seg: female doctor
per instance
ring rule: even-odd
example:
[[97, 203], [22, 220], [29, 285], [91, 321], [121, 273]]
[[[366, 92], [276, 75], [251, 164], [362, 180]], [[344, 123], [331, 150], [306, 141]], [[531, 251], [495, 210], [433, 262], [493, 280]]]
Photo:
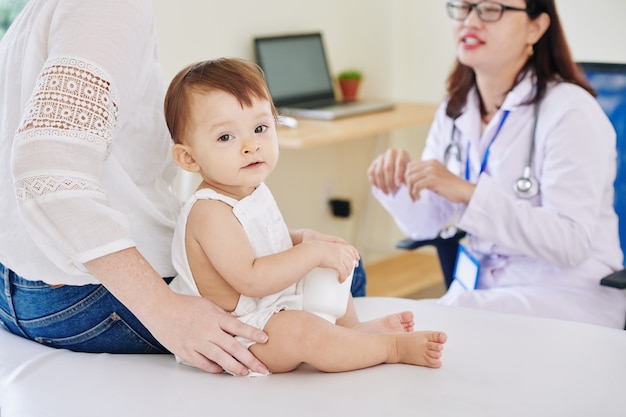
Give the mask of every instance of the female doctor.
[[623, 329], [626, 315], [626, 292], [598, 285], [600, 278], [622, 267], [623, 255], [619, 244], [617, 218], [613, 208], [613, 184], [616, 172], [615, 131], [594, 98], [594, 93], [572, 60], [553, 0], [513, 0], [469, 2], [455, 0], [447, 3], [447, 12], [452, 21], [457, 50], [457, 63], [448, 80], [448, 96], [438, 110], [428, 136], [421, 160], [411, 160], [406, 150], [390, 149], [373, 160], [368, 170], [368, 177], [376, 197], [404, 233], [414, 239], [432, 238], [451, 223], [469, 233], [460, 250], [455, 282], [440, 300], [442, 304], [578, 321]]

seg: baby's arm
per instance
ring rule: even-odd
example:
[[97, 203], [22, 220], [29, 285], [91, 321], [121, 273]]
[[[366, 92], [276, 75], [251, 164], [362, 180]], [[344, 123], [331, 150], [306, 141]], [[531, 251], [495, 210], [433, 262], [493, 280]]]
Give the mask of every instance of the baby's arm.
[[354, 266], [356, 266], [360, 258], [360, 256], [356, 248], [352, 247], [347, 241], [342, 238], [336, 236], [324, 234], [310, 229], [291, 229], [290, 232], [291, 239], [294, 246], [307, 242], [317, 241], [326, 242], [330, 242], [344, 245], [350, 248], [353, 255], [353, 263], [348, 266], [347, 275], [343, 275], [340, 270], [329, 265], [328, 267], [335, 269], [339, 272], [339, 281], [342, 282], [352, 273]]
[[[290, 229], [290, 235], [294, 246], [304, 242], [314, 240], [325, 241], [344, 244], [349, 245], [347, 241], [342, 238], [336, 236], [328, 235], [321, 233], [311, 229]], [[353, 247], [356, 258], [357, 261], [359, 258], [358, 252]]]
[[189, 261], [196, 280], [201, 279], [192, 266], [203, 263], [199, 256], [204, 256], [216, 273], [239, 293], [250, 297], [260, 297], [275, 293], [284, 289], [296, 282], [315, 267], [335, 268], [343, 279], [349, 275], [358, 257], [357, 250], [340, 239], [312, 239], [305, 233], [301, 234], [297, 244], [293, 248], [275, 254], [257, 258], [245, 232], [227, 204], [214, 200], [201, 200], [194, 204], [187, 221], [187, 249]]

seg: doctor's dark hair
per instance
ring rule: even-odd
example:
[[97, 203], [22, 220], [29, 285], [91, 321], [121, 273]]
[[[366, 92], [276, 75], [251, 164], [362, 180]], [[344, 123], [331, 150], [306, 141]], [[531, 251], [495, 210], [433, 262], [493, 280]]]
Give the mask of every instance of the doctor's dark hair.
[[[596, 97], [596, 93], [573, 60], [556, 8], [555, 0], [526, 0], [529, 19], [534, 20], [544, 12], [550, 17], [550, 24], [546, 31], [534, 46], [534, 53], [528, 60], [518, 75], [512, 88], [523, 79], [530, 70], [536, 74], [536, 88], [535, 95], [526, 104], [533, 104], [541, 100], [545, 94], [548, 82], [553, 81], [564, 81], [578, 85]], [[458, 59], [447, 81], [447, 90], [449, 98], [446, 111], [447, 115], [452, 118], [458, 117], [462, 112], [465, 105], [468, 92], [475, 84], [475, 72], [470, 68], [460, 63]]]
[[256, 64], [241, 59], [231, 58], [222, 58], [189, 65], [178, 73], [171, 82], [167, 91], [164, 102], [164, 112], [167, 125], [174, 143], [181, 143], [189, 120], [193, 103], [192, 94], [206, 94], [216, 91], [222, 91], [232, 95], [238, 100], [242, 108], [251, 106], [254, 100], [269, 100], [274, 118], [277, 119], [278, 115], [274, 105], [262, 71]]

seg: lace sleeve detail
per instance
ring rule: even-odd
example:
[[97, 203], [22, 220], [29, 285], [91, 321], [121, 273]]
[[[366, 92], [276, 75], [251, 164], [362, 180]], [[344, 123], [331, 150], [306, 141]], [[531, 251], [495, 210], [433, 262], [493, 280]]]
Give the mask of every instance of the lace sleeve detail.
[[75, 58], [50, 59], [41, 71], [17, 132], [14, 144], [12, 167], [16, 194], [27, 229], [41, 247], [53, 248], [64, 254], [62, 263], [69, 263], [87, 253], [93, 253], [116, 242], [128, 239], [127, 225], [123, 215], [109, 207], [101, 179], [105, 170], [105, 164], [110, 155], [117, 122], [118, 109], [115, 91], [109, 77], [97, 65]]
[[[97, 66], [77, 59], [69, 58], [60, 58], [48, 62], [41, 73], [17, 134], [18, 146], [28, 147], [29, 142], [35, 146], [45, 145], [43, 141], [49, 140], [81, 143], [87, 147], [93, 148], [106, 159], [110, 153], [118, 112], [115, 96], [110, 83]], [[98, 186], [93, 182], [70, 175], [40, 175], [26, 176], [16, 181], [16, 190], [18, 199], [22, 200], [62, 190], [98, 190]]]
[[100, 69], [94, 65], [75, 59], [61, 58], [52, 61], [42, 70], [22, 124], [19, 130], [24, 132], [30, 128], [56, 128], [68, 131], [78, 130], [84, 133], [80, 139], [89, 141], [109, 147], [118, 112], [115, 98], [109, 81], [105, 79]]

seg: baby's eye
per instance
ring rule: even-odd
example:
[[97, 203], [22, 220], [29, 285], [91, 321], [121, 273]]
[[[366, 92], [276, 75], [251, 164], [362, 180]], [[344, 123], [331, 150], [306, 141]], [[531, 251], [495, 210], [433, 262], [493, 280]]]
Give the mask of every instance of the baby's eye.
[[232, 139], [232, 136], [229, 134], [224, 134], [218, 138], [218, 141], [225, 142], [226, 142]]
[[265, 132], [268, 128], [266, 125], [261, 125], [255, 128], [255, 133], [261, 133]]

